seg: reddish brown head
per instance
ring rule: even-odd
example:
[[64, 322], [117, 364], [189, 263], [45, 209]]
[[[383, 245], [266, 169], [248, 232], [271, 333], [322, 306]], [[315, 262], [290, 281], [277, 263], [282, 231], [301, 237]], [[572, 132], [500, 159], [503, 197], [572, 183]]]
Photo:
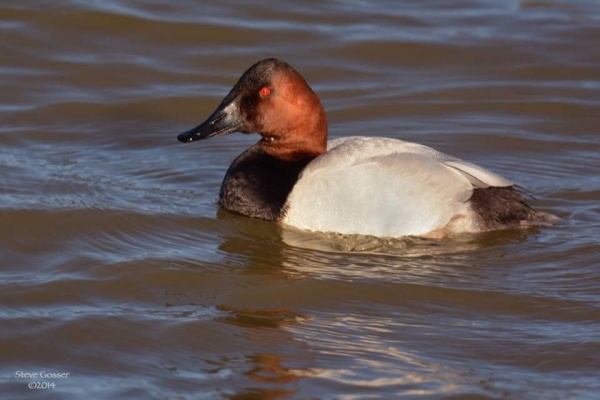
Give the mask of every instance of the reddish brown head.
[[230, 92], [207, 120], [195, 128], [179, 135], [178, 140], [185, 142], [236, 132], [251, 133], [258, 133], [263, 137], [259, 143], [267, 153], [282, 160], [297, 161], [318, 156], [326, 151], [327, 133], [327, 122], [323, 107], [318, 97], [298, 72], [285, 62], [272, 58], [258, 62], [245, 72]]

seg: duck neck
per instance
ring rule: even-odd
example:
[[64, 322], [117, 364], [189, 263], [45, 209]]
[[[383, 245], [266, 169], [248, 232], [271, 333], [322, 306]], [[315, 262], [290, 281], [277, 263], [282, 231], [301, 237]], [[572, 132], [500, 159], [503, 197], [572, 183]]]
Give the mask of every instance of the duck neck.
[[226, 210], [251, 217], [269, 220], [279, 220], [288, 196], [298, 179], [301, 172], [310, 161], [310, 159], [293, 162], [274, 157], [265, 152], [262, 145], [256, 144], [248, 149], [234, 160], [226, 174], [221, 187], [219, 199], [220, 206]]

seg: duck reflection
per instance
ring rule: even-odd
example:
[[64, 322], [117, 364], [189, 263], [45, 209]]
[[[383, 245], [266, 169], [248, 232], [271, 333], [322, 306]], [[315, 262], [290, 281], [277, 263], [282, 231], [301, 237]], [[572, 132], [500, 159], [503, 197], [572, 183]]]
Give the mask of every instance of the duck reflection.
[[[290, 384], [297, 382], [304, 377], [316, 375], [309, 367], [292, 367], [284, 364], [289, 363], [314, 363], [313, 359], [298, 360], [298, 357], [290, 354], [307, 354], [301, 349], [297, 349], [306, 345], [294, 339], [290, 329], [282, 329], [308, 319], [307, 317], [290, 309], [281, 307], [269, 308], [240, 308], [222, 305], [218, 309], [228, 313], [219, 319], [222, 322], [245, 328], [243, 335], [251, 344], [252, 349], [261, 348], [271, 350], [267, 352], [259, 352], [246, 355], [245, 364], [249, 364], [248, 369], [242, 374], [250, 380], [249, 387], [230, 397], [234, 399], [278, 399], [290, 397], [297, 393], [296, 389], [290, 388]], [[286, 350], [290, 355], [285, 356]]]
[[[236, 335], [248, 350], [242, 356], [244, 365], [236, 367], [247, 380], [231, 399], [277, 399], [294, 397], [303, 380], [315, 378], [353, 384], [353, 372], [329, 365], [332, 360], [352, 358], [355, 363], [376, 364], [370, 357], [380, 358], [380, 371], [386, 378], [369, 384], [361, 380], [360, 385], [402, 386], [410, 385], [419, 379], [415, 369], [427, 376], [442, 367], [429, 365], [402, 345], [392, 348], [382, 339], [392, 331], [410, 330], [423, 325], [419, 314], [411, 314], [407, 298], [422, 304], [437, 303], [436, 290], [427, 288], [460, 286], [471, 280], [488, 279], [492, 271], [479, 268], [479, 256], [498, 257], [507, 251], [506, 244], [525, 242], [532, 231], [497, 231], [442, 240], [415, 238], [392, 240], [364, 237], [347, 237], [305, 233], [270, 222], [260, 221], [221, 212], [218, 217], [225, 225], [219, 250], [222, 254], [224, 264], [234, 267], [236, 287], [219, 297], [218, 310], [222, 312], [217, 321], [240, 329]], [[391, 312], [400, 314], [395, 318], [381, 317], [378, 309], [392, 304]], [[367, 308], [364, 316], [357, 313], [358, 323], [347, 315], [358, 307]], [[405, 370], [389, 371], [388, 366], [397, 363], [407, 366]], [[348, 342], [348, 336], [357, 339]]]

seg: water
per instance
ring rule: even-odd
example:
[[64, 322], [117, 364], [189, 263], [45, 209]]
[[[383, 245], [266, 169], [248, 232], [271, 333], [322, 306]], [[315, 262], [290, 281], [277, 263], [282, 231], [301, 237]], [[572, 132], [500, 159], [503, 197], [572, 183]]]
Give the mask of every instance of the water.
[[[0, 78], [3, 89], [0, 104], [0, 398], [38, 399], [258, 399], [353, 398], [600, 399], [600, 173], [600, 5], [595, 1], [448, 1], [240, 2], [73, 1], [4, 1], [0, 7]], [[257, 136], [235, 135], [186, 145], [176, 142], [176, 134], [204, 120], [248, 66], [267, 56], [276, 56], [296, 66], [320, 95], [328, 112], [331, 138], [354, 134], [390, 136], [422, 143], [489, 168], [532, 190], [539, 208], [560, 216], [563, 222], [554, 228], [486, 233], [445, 241], [379, 240], [310, 234], [217, 211], [216, 200], [222, 177], [233, 158], [256, 140]]]

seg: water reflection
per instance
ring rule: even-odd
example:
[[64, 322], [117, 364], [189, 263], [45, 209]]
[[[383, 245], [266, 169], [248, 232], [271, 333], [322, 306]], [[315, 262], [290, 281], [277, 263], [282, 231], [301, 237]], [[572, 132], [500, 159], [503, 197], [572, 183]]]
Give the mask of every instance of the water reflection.
[[473, 272], [465, 266], [477, 264], [478, 253], [489, 257], [501, 256], [508, 246], [519, 247], [540, 233], [539, 227], [462, 235], [441, 240], [414, 237], [400, 238], [380, 238], [365, 236], [308, 232], [270, 222], [241, 217], [222, 211], [218, 215], [219, 220], [225, 222], [228, 229], [223, 230], [218, 247], [221, 251], [226, 264], [235, 265], [245, 274], [260, 274], [262, 278], [271, 281], [308, 278], [352, 281], [361, 280], [386, 280], [424, 284], [446, 280], [452, 275], [469, 277]]
[[528, 235], [539, 232], [539, 228], [507, 230], [474, 234], [462, 234], [440, 240], [418, 237], [388, 238], [380, 238], [371, 236], [351, 235], [344, 235], [333, 233], [306, 232], [290, 227], [282, 227], [282, 238], [285, 243], [290, 246], [336, 253], [386, 254], [407, 257], [418, 257], [457, 253], [477, 250], [486, 247], [502, 245], [516, 241], [524, 242]]
[[306, 316], [285, 308], [243, 308], [221, 305], [219, 309], [228, 314], [217, 319], [221, 322], [245, 329], [239, 335], [249, 342], [249, 348], [260, 348], [269, 349], [269, 352], [254, 353], [246, 355], [243, 375], [250, 379], [246, 388], [240, 390], [230, 398], [237, 399], [275, 399], [284, 398], [295, 395], [298, 390], [288, 387], [303, 378], [317, 375], [310, 367], [292, 367], [287, 365], [300, 363], [304, 365], [315, 362], [309, 355], [300, 360], [295, 356], [285, 355], [292, 353], [302, 353], [299, 348], [306, 348], [306, 344], [296, 340], [288, 328], [292, 325], [308, 320]]
[[[426, 343], [441, 335], [426, 322], [436, 316], [447, 306], [476, 316], [482, 309], [509, 312], [532, 300], [526, 297], [513, 298], [492, 291], [503, 271], [480, 267], [478, 256], [502, 257], [508, 245], [522, 246], [537, 230], [500, 231], [443, 240], [412, 238], [393, 240], [308, 233], [287, 228], [271, 222], [259, 221], [222, 212], [217, 217], [228, 227], [222, 230], [219, 247], [225, 264], [236, 265], [239, 276], [246, 278], [243, 289], [234, 290], [223, 296], [217, 308], [222, 314], [216, 320], [227, 325], [243, 329], [237, 336], [248, 343], [248, 348], [265, 350], [245, 354], [244, 374], [249, 380], [231, 398], [288, 398], [297, 395], [296, 386], [300, 381], [315, 379], [327, 385], [358, 391], [370, 390], [411, 395], [432, 395], [436, 393], [460, 393], [465, 387], [452, 382], [464, 381], [459, 368], [439, 363], [428, 352]], [[460, 338], [469, 324], [446, 321], [439, 324], [449, 323], [445, 335]], [[490, 282], [489, 299], [482, 300], [482, 282]], [[394, 339], [402, 331], [404, 340]]]

